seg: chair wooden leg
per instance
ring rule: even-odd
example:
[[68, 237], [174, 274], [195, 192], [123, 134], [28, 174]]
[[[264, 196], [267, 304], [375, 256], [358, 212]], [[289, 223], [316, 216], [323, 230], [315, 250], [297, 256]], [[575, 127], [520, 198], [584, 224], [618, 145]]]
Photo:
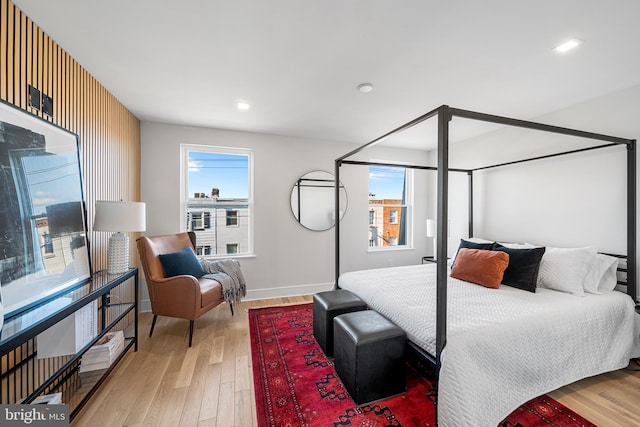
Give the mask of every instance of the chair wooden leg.
[[229, 303], [230, 308], [232, 316], [234, 315], [234, 313], [233, 304], [231, 303]]
[[190, 320], [190, 326], [189, 343], [189, 347], [193, 346], [192, 345], [192, 340], [194, 324], [194, 320]]
[[154, 315], [151, 326], [149, 334], [149, 337], [151, 337], [154, 329], [157, 318], [157, 315]]

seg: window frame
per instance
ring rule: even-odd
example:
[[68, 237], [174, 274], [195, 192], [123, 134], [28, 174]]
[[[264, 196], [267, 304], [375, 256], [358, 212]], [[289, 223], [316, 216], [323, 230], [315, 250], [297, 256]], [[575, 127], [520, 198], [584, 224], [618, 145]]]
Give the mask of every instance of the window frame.
[[[376, 240], [368, 236], [367, 241], [367, 252], [391, 251], [404, 250], [414, 250], [413, 225], [414, 207], [414, 169], [406, 166], [405, 164], [398, 164], [397, 167], [405, 170], [405, 204], [384, 204], [382, 203], [373, 205], [368, 201], [372, 199], [368, 197], [367, 211], [375, 210], [374, 206], [382, 209], [389, 208], [398, 207], [398, 211], [405, 207], [406, 223], [406, 243], [403, 245], [386, 246], [382, 245], [376, 246], [371, 246], [371, 242]], [[371, 194], [369, 175], [367, 176], [368, 194]], [[391, 167], [396, 167], [390, 161], [383, 161]], [[376, 223], [370, 224], [368, 219], [367, 221], [369, 228]], [[393, 225], [400, 224], [398, 221]], [[371, 161], [376, 163], [376, 160]]]
[[204, 215], [204, 211], [200, 212], [194, 212], [190, 213], [190, 216], [188, 221], [191, 223], [191, 229], [194, 231], [203, 231], [207, 228], [205, 226]]
[[398, 209], [389, 209], [389, 223], [392, 224], [398, 224]]
[[[198, 199], [190, 198], [190, 194], [188, 190], [189, 180], [189, 152], [197, 152], [216, 153], [234, 155], [247, 156], [247, 192], [248, 194], [247, 199], [248, 223], [247, 252], [233, 254], [233, 258], [255, 257], [254, 250], [254, 218], [255, 214], [254, 203], [254, 158], [252, 149], [219, 146], [198, 144], [180, 144], [180, 162], [181, 166], [180, 191], [180, 230], [183, 232], [187, 231], [187, 223], [181, 218], [186, 218], [188, 213], [188, 205], [200, 204], [211, 206], [211, 203], [206, 204], [206, 198], [199, 202]], [[228, 257], [228, 254], [211, 254], [204, 257], [213, 259]], [[210, 222], [215, 214], [215, 207], [209, 211], [210, 217]], [[225, 202], [219, 202], [217, 208], [224, 208]], [[227, 205], [231, 207], [239, 205], [236, 201]], [[203, 211], [202, 221], [204, 227], [204, 213]], [[240, 243], [234, 242], [240, 249]], [[230, 227], [239, 227], [239, 220], [238, 224]], [[226, 222], [226, 212], [225, 214], [225, 224]], [[224, 242], [226, 248], [226, 242]]]
[[[226, 227], [239, 227], [238, 216], [238, 210], [236, 209], [226, 209], [225, 214], [225, 221]], [[230, 220], [233, 220], [232, 223], [230, 223]], [[234, 215], [229, 215], [232, 214]]]

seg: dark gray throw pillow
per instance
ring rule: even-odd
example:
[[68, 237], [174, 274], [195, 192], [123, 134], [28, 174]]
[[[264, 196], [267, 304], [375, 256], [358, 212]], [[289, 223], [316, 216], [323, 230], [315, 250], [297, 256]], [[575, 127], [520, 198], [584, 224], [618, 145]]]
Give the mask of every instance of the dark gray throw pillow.
[[159, 255], [160, 261], [164, 269], [166, 277], [171, 277], [181, 275], [190, 275], [199, 278], [205, 274], [205, 272], [200, 262], [191, 247], [188, 246], [181, 250], [173, 253]]
[[510, 248], [495, 242], [494, 250], [504, 252], [509, 255], [509, 265], [505, 271], [502, 283], [509, 286], [535, 293], [540, 263], [545, 251], [545, 247], [526, 248]]
[[461, 248], [476, 249], [489, 250], [493, 250], [494, 242], [485, 243], [481, 243], [469, 241], [464, 239], [460, 239], [460, 244], [452, 263], [452, 268], [455, 263], [455, 259], [457, 256], [458, 252]]

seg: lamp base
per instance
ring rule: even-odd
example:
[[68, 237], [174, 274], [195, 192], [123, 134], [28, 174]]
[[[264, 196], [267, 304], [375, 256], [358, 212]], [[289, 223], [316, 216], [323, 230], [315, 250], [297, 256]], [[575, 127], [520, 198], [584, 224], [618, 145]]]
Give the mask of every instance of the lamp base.
[[121, 232], [117, 232], [110, 237], [108, 243], [107, 266], [107, 274], [121, 274], [129, 270], [129, 239], [127, 235]]
[[433, 258], [436, 259], [437, 259], [437, 239], [435, 236], [433, 239]]

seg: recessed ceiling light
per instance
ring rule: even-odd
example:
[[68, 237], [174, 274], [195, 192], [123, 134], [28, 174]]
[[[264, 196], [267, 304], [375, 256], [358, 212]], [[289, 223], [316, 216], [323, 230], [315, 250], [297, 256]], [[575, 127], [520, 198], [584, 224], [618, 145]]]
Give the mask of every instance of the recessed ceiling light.
[[243, 101], [239, 101], [238, 103], [237, 101], [237, 106], [238, 110], [243, 111], [249, 110], [250, 108], [250, 104], [248, 103]]
[[576, 39], [571, 39], [566, 42], [559, 45], [554, 48], [555, 51], [562, 53], [564, 53], [577, 47], [580, 43], [581, 45], [581, 41]]
[[359, 85], [358, 84], [357, 89], [362, 93], [368, 93], [372, 91], [373, 89], [373, 85], [370, 83], [363, 83]]

